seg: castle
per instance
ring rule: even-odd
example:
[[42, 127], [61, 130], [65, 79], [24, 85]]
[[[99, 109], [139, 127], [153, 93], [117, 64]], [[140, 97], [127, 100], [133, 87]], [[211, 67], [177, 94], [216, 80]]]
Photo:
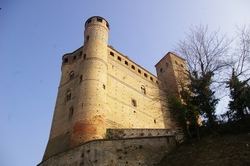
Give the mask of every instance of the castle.
[[181, 75], [179, 71], [186, 71], [185, 60], [170, 52], [168, 53], [156, 64], [157, 77], [139, 65], [120, 53], [111, 46], [108, 46], [108, 40], [110, 25], [103, 17], [95, 16], [90, 18], [85, 22], [84, 41], [84, 45], [71, 53], [65, 54], [62, 58], [61, 77], [52, 123], [49, 139], [42, 161], [38, 166], [59, 165], [155, 165], [165, 154], [165, 153], [175, 147], [176, 143], [176, 135], [179, 129], [177, 124], [171, 117], [167, 104], [166, 91], [177, 94], [180, 89], [178, 81]]

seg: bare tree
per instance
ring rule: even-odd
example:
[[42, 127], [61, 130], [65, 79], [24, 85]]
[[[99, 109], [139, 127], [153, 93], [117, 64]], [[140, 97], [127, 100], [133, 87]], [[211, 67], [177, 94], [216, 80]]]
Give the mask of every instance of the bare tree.
[[208, 72], [211, 72], [215, 74], [218, 72], [227, 65], [224, 60], [227, 55], [229, 47], [229, 46], [232, 41], [227, 39], [226, 35], [219, 36], [219, 29], [210, 33], [209, 34], [208, 27], [200, 24], [200, 25], [195, 27], [190, 28], [190, 32], [186, 33], [186, 39], [184, 40], [179, 41], [179, 42], [175, 48], [176, 53], [186, 59], [187, 69], [188, 67], [189, 72], [197, 71], [199, 74], [204, 75]]
[[234, 71], [235, 76], [240, 77], [243, 79], [249, 79], [250, 69], [250, 25], [244, 25], [242, 26], [237, 28], [238, 35], [237, 36], [237, 45], [235, 53], [232, 55], [230, 61], [232, 63], [227, 63], [231, 65], [229, 65]]
[[186, 61], [190, 79], [189, 89], [193, 95], [189, 97], [191, 97], [193, 106], [198, 108], [200, 114], [207, 120], [206, 123], [212, 129], [216, 120], [215, 111], [218, 101], [215, 97], [215, 91], [211, 90], [211, 86], [215, 81], [218, 82], [218, 78], [214, 79], [217, 75], [219, 73], [228, 65], [225, 60], [228, 53], [229, 47], [231, 40], [227, 39], [226, 35], [219, 36], [219, 29], [215, 31], [209, 32], [207, 26], [200, 25], [195, 27], [190, 28], [190, 32], [186, 33], [186, 39], [178, 42], [175, 48], [177, 54], [183, 57]]

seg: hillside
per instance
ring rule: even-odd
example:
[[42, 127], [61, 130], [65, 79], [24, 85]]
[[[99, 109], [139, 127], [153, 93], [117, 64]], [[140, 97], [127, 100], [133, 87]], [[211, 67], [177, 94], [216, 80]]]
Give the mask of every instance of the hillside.
[[188, 143], [185, 143], [181, 145], [176, 149], [170, 153], [166, 155], [158, 165], [159, 166], [176, 166], [174, 165], [181, 166], [222, 166], [250, 166], [250, 133], [243, 133], [239, 134], [208, 137], [202, 138], [200, 142], [194, 140]]

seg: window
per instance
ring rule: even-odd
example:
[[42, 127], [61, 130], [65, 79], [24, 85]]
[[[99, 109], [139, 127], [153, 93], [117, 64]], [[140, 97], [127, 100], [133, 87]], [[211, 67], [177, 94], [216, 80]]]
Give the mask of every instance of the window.
[[150, 80], [153, 81], [153, 79], [154, 78], [150, 77]]
[[145, 77], [149, 77], [148, 76], [145, 72], [144, 75]]
[[106, 87], [103, 83], [103, 89], [106, 89]]
[[137, 104], [135, 99], [132, 99], [131, 102], [132, 106], [137, 107]]
[[68, 91], [66, 97], [66, 101], [72, 100], [71, 99], [71, 93], [72, 92]]
[[146, 94], [146, 90], [144, 86], [142, 84], [141, 89], [141, 93]]
[[79, 57], [83, 56], [82, 55], [82, 50], [79, 54]]
[[90, 20], [89, 18], [88, 23], [91, 23], [91, 19]]
[[158, 81], [156, 79], [156, 84], [158, 84]]
[[65, 58], [64, 61], [64, 63], [67, 63], [68, 62], [68, 58]]
[[133, 69], [135, 69], [135, 66], [133, 65], [130, 67]]
[[162, 73], [163, 69], [161, 67], [160, 69], [160, 73]]
[[86, 59], [86, 55], [85, 53], [83, 59], [85, 60]]
[[168, 62], [166, 62], [166, 66], [168, 67]]
[[74, 71], [71, 71], [69, 75], [71, 81], [74, 77]]
[[178, 66], [178, 62], [176, 61], [175, 62]]
[[73, 116], [74, 112], [74, 107], [72, 107], [74, 106], [70, 107], [69, 114], [69, 118], [71, 118]]
[[109, 53], [111, 54], [109, 55], [114, 56], [114, 53], [112, 52]]
[[116, 58], [120, 61], [121, 61], [121, 57], [119, 56]]
[[72, 58], [75, 60], [76, 59], [76, 55]]
[[142, 70], [138, 69], [138, 73], [141, 73], [141, 71]]
[[89, 39], [89, 34], [86, 38], [87, 42]]
[[128, 65], [128, 63], [129, 62], [125, 61], [125, 64]]
[[81, 83], [83, 78], [82, 74], [81, 76], [80, 74], [79, 82]]
[[102, 19], [101, 18], [97, 18], [98, 23], [99, 22], [102, 22]]

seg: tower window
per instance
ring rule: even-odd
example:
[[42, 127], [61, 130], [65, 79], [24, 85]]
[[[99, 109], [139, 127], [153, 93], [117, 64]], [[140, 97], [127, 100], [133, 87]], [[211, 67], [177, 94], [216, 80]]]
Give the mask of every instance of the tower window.
[[141, 93], [146, 94], [146, 90], [144, 86], [142, 84], [141, 89]]
[[65, 58], [64, 61], [64, 63], [67, 63], [68, 62], [68, 58]]
[[125, 61], [125, 64], [128, 65], [128, 63], [129, 62]]
[[66, 101], [72, 100], [71, 99], [71, 93], [72, 92], [68, 91], [66, 97]]
[[113, 56], [114, 56], [114, 53], [110, 51], [110, 55]]
[[131, 102], [132, 106], [137, 107], [137, 103], [135, 99], [132, 99]]
[[87, 42], [89, 39], [89, 34], [86, 38]]
[[163, 69], [161, 67], [160, 69], [160, 73], [162, 73]]
[[144, 75], [145, 77], [149, 77], [148, 76], [145, 72]]
[[91, 19], [90, 20], [89, 18], [88, 23], [91, 23]]
[[80, 74], [79, 82], [81, 83], [83, 78], [82, 74], [81, 76]]
[[142, 70], [138, 69], [138, 73], [141, 73], [141, 71]]
[[101, 18], [97, 18], [98, 23], [99, 22], [102, 22], [102, 19]]
[[69, 114], [69, 118], [71, 118], [73, 116], [74, 112], [74, 107], [72, 107], [74, 106], [70, 107]]
[[153, 81], [153, 79], [154, 78], [150, 77], [150, 80]]
[[168, 62], [166, 62], [166, 66], [168, 67]]
[[86, 54], [84, 54], [83, 58], [85, 61], [86, 57]]
[[82, 55], [82, 50], [79, 54], [80, 58]]
[[73, 59], [75, 60], [76, 59], [76, 55], [74, 55]]
[[135, 66], [133, 65], [130, 67], [133, 69], [135, 69]]
[[119, 56], [116, 58], [120, 61], [121, 61], [121, 57]]
[[71, 71], [69, 75], [71, 81], [74, 77], [74, 71]]

